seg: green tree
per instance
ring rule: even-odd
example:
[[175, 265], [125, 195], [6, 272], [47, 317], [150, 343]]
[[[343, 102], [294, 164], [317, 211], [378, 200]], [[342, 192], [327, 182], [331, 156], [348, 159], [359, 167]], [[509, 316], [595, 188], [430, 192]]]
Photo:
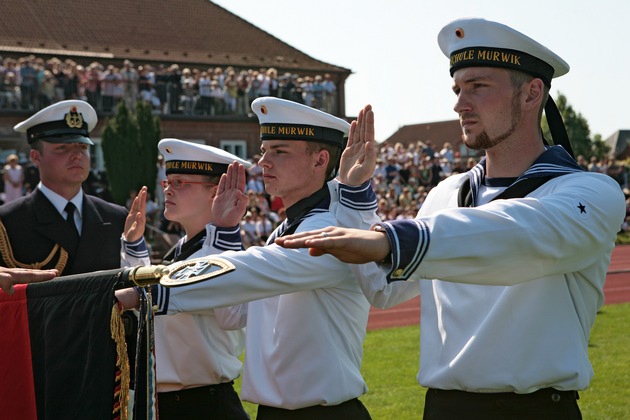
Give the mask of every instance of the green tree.
[[611, 150], [610, 146], [605, 143], [602, 139], [602, 137], [600, 134], [596, 134], [593, 139], [592, 144], [592, 155], [596, 157], [598, 160], [602, 160], [604, 157], [608, 156]]
[[[574, 110], [572, 106], [568, 103], [567, 98], [563, 94], [559, 93], [555, 101], [559, 111], [563, 119], [575, 156], [582, 155], [588, 159], [593, 155], [593, 145], [590, 136], [590, 131], [588, 123], [582, 115]], [[548, 127], [546, 116], [544, 116], [542, 122], [543, 135], [549, 141], [553, 140]]]
[[138, 101], [135, 114], [129, 110], [123, 101], [117, 106], [115, 115], [107, 121], [102, 133], [102, 143], [104, 158], [111, 190], [114, 201], [124, 206], [131, 190], [136, 190], [146, 185], [153, 196], [157, 171], [156, 163], [158, 152], [157, 145], [161, 136], [160, 119], [152, 114], [150, 106]]

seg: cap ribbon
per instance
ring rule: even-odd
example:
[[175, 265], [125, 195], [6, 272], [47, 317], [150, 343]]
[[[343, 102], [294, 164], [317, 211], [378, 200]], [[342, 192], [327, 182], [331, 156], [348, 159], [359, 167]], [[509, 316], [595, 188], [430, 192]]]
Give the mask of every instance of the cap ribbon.
[[211, 175], [220, 175], [227, 172], [228, 165], [218, 163], [202, 161], [174, 160], [169, 160], [165, 162], [165, 170], [166, 174], [188, 174]]
[[450, 71], [451, 77], [456, 70], [466, 67], [500, 67], [513, 69], [522, 71], [542, 79], [547, 86], [550, 86], [554, 71], [553, 67], [547, 63], [533, 56], [523, 52], [509, 49], [485, 47], [468, 47], [468, 48], [457, 50], [450, 54]]
[[554, 101], [550, 95], [545, 106], [545, 113], [550, 132], [552, 136], [555, 145], [561, 145], [574, 159], [575, 157], [567, 132], [560, 113]]
[[327, 143], [339, 146], [343, 145], [344, 132], [330, 128], [317, 126], [297, 124], [275, 123], [263, 123], [260, 127], [260, 137], [261, 141], [266, 140], [297, 140], [318, 142]]

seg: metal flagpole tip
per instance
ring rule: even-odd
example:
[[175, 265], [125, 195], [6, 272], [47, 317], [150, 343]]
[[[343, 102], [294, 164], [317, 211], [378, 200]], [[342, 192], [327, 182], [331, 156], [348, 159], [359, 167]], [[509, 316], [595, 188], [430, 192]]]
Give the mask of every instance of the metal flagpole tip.
[[164, 275], [168, 273], [168, 269], [167, 266], [161, 265], [153, 265], [149, 266], [140, 266], [129, 269], [124, 269], [123, 274], [127, 280], [133, 283], [133, 285], [144, 287], [159, 283], [159, 281]]
[[174, 263], [166, 267], [167, 273], [160, 278], [160, 285], [167, 287], [178, 287], [205, 281], [217, 277], [235, 270], [235, 266], [227, 260], [215, 257], [203, 257], [201, 258], [196, 258]]

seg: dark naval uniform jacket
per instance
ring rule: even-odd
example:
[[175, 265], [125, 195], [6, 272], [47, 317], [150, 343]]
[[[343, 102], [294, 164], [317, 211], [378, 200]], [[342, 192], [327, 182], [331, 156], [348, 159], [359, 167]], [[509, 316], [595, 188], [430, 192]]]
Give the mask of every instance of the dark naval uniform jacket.
[[125, 208], [90, 195], [84, 195], [82, 214], [82, 232], [78, 240], [59, 212], [40, 190], [36, 189], [33, 193], [0, 207], [0, 264], [5, 267], [38, 268], [59, 268], [60, 276], [100, 270], [112, 269], [120, 267], [120, 240], [124, 227], [127, 212]]

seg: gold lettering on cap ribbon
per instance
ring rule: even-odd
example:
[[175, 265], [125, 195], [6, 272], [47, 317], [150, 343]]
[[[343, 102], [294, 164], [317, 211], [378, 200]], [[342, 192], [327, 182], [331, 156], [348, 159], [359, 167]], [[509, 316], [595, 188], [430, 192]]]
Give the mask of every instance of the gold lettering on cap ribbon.
[[487, 61], [492, 61], [521, 66], [521, 56], [511, 53], [494, 51], [482, 50], [477, 51], [477, 59]]
[[487, 61], [514, 65], [515, 66], [521, 66], [521, 56], [513, 53], [498, 51], [485, 50], [481, 49], [482, 50], [469, 49], [471, 50], [462, 51], [451, 56], [450, 61], [450, 65], [453, 66], [461, 62], [472, 60]]

